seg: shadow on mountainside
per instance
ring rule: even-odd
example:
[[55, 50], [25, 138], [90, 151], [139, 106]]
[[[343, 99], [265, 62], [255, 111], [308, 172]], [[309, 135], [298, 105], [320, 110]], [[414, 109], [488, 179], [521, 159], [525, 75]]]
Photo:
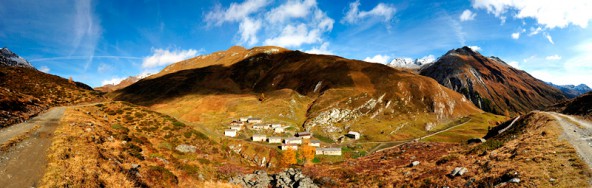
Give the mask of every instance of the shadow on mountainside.
[[331, 88], [343, 88], [354, 87], [379, 88], [385, 92], [392, 91], [392, 80], [405, 74], [411, 74], [393, 69], [382, 64], [368, 63], [356, 60], [350, 60], [335, 56], [306, 54], [298, 51], [291, 51], [274, 54], [261, 53], [238, 62], [230, 66], [215, 65], [197, 69], [183, 70], [151, 79], [145, 79], [118, 91], [114, 92], [115, 100], [121, 100], [143, 105], [152, 105], [189, 94], [245, 94], [262, 93], [284, 89], [291, 89], [302, 95], [308, 95], [312, 93], [320, 93]]

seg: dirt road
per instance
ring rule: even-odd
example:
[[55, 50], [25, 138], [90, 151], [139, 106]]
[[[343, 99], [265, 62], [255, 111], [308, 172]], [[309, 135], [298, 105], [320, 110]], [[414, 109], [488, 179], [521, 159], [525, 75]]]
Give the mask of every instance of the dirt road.
[[4, 145], [9, 142], [14, 142], [15, 137], [24, 139], [15, 143], [4, 151], [0, 151], [0, 187], [36, 187], [38, 181], [42, 178], [47, 161], [46, 157], [48, 148], [51, 144], [51, 136], [57, 127], [65, 111], [65, 107], [56, 107], [26, 122], [14, 125], [0, 130], [0, 145]]
[[592, 168], [592, 123], [587, 121], [581, 120], [575, 117], [557, 113], [551, 112], [545, 112], [555, 119], [560, 124], [564, 131], [562, 137], [569, 141], [574, 147], [582, 159], [587, 163], [590, 168]]

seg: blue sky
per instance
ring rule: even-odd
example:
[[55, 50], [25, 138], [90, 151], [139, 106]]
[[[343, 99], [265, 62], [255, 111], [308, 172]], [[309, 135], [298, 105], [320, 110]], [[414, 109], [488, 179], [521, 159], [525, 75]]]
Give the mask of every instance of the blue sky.
[[388, 62], [396, 57], [420, 58], [431, 55], [437, 58], [450, 49], [471, 46], [488, 56], [496, 56], [516, 67], [525, 70], [540, 79], [560, 84], [592, 84], [592, 29], [590, 23], [592, 16], [592, 3], [586, 0], [543, 1], [533, 0], [467, 0], [433, 1], [387, 0], [379, 1], [287, 0], [249, 0], [232, 2], [215, 0], [125, 1], [60, 0], [48, 1], [26, 0], [1, 0], [0, 5], [0, 45], [7, 47], [27, 59], [38, 69], [64, 77], [70, 77], [94, 86], [115, 82], [129, 76], [158, 71], [168, 64], [199, 55], [226, 49], [234, 45], [249, 47], [265, 45], [275, 45], [308, 52], [333, 54], [349, 58], [381, 62]]

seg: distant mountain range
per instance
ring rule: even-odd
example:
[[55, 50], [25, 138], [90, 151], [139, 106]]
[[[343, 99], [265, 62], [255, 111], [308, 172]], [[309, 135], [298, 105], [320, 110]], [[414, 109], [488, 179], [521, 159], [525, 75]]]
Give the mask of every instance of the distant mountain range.
[[437, 60], [432, 56], [427, 56], [427, 57], [415, 59], [407, 58], [396, 58], [391, 61], [392, 62], [385, 64], [388, 66], [396, 68], [401, 68], [414, 69], [416, 70], [421, 68], [421, 67], [435, 62]]
[[562, 91], [566, 97], [570, 98], [574, 98], [586, 93], [592, 91], [592, 89], [586, 85], [584, 84], [576, 85], [557, 85], [550, 82], [548, 82], [546, 83]]
[[524, 71], [513, 68], [497, 57], [486, 57], [468, 47], [451, 50], [441, 57], [434, 63], [428, 65], [421, 68], [420, 74], [426, 76], [433, 78], [441, 84], [462, 94], [470, 100], [477, 106], [486, 111], [498, 114], [505, 114], [506, 110], [512, 113], [526, 113], [532, 110], [541, 109], [554, 104], [566, 98], [561, 91], [533, 77]]
[[111, 92], [120, 89], [124, 88], [138, 81], [151, 75], [152, 74], [143, 74], [141, 75], [133, 76], [129, 76], [129, 77], [123, 80], [118, 83], [114, 84], [107, 84], [100, 87], [97, 87], [93, 89], [95, 90], [105, 92]]

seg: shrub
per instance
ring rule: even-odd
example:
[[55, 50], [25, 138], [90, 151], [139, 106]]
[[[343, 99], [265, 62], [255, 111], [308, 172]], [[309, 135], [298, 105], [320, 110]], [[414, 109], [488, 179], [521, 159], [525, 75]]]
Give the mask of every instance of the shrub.
[[175, 185], [178, 184], [178, 178], [171, 172], [167, 169], [163, 167], [159, 166], [150, 166], [147, 171], [147, 175], [146, 178], [150, 179], [151, 182], [160, 183], [171, 184]]
[[141, 160], [145, 160], [144, 156], [141, 154], [142, 150], [142, 148], [133, 144], [129, 143], [126, 144], [126, 149], [130, 155], [135, 157]]

